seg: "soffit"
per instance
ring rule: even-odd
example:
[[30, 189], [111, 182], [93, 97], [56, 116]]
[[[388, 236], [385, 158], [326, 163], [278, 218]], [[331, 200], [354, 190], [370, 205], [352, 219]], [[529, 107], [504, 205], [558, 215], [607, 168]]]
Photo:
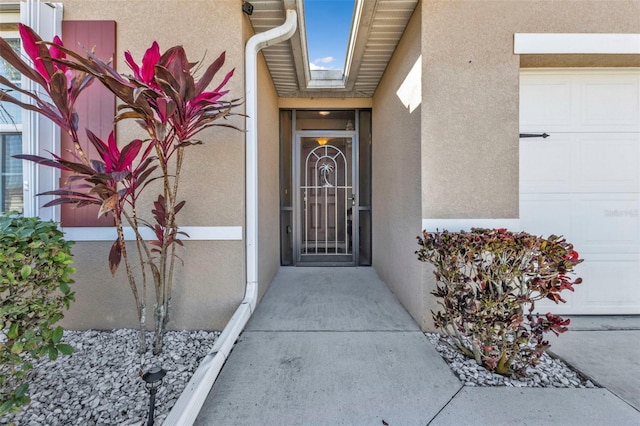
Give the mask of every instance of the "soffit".
[[345, 67], [346, 72], [341, 76], [334, 73], [309, 71], [307, 50], [304, 29], [304, 8], [301, 0], [252, 0], [254, 8], [250, 19], [255, 32], [260, 33], [280, 25], [284, 22], [286, 8], [296, 8], [298, 12], [298, 30], [293, 37], [285, 42], [265, 48], [262, 51], [279, 97], [333, 98], [364, 97], [372, 96], [419, 0], [356, 0], [358, 13], [353, 23]]

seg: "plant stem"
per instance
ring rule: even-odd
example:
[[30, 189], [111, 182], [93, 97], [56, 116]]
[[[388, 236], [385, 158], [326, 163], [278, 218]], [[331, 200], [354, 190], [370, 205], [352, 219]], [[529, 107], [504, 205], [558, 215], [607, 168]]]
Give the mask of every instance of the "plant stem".
[[74, 145], [74, 148], [76, 152], [80, 157], [85, 165], [90, 166], [91, 164], [89, 160], [86, 156], [79, 142], [78, 134], [77, 133], [75, 129], [70, 124], [68, 132], [71, 138]]
[[[173, 194], [174, 198], [172, 201], [170, 213], [171, 222], [171, 231], [175, 236], [177, 238], [178, 227], [176, 223], [175, 212], [175, 205], [177, 198], [179, 182], [184, 156], [184, 147], [177, 147], [176, 172], [174, 180]], [[169, 306], [171, 298], [174, 275], [174, 268], [176, 255], [175, 254], [175, 241], [171, 247], [171, 251], [168, 281], [166, 290], [164, 304], [165, 302], [165, 327], [169, 320]]]
[[[142, 297], [139, 302], [140, 306], [140, 313], [139, 317], [140, 325], [141, 333], [146, 332], [146, 283], [147, 281], [146, 276], [145, 259], [142, 252], [143, 248], [147, 256], [146, 260], [151, 263], [151, 256], [148, 248], [139, 232], [139, 226], [135, 206], [132, 206], [132, 217], [123, 210], [123, 214], [127, 221], [134, 231], [136, 236], [136, 246], [141, 269], [142, 281]], [[146, 346], [146, 339], [145, 341], [145, 348]]]
[[135, 301], [139, 323], [139, 353], [144, 353], [146, 349], [146, 345], [144, 333], [145, 331], [144, 326], [145, 314], [140, 298], [136, 282], [128, 259], [122, 221], [119, 214], [114, 214], [116, 225], [117, 234], [122, 256], [124, 260], [126, 269], [127, 276]]

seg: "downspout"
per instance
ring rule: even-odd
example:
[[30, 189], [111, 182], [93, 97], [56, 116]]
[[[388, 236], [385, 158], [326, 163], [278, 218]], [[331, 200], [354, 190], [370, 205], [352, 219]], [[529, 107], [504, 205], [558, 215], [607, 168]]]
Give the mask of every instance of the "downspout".
[[246, 285], [244, 298], [210, 351], [203, 359], [164, 422], [165, 426], [180, 426], [193, 425], [211, 389], [240, 334], [243, 330], [256, 307], [258, 294], [258, 178], [257, 135], [257, 54], [261, 49], [284, 41], [292, 37], [297, 28], [297, 14], [295, 9], [287, 9], [285, 22], [280, 26], [253, 36], [247, 41], [245, 49], [245, 83], [246, 129], [245, 138], [246, 162], [245, 166], [246, 180], [246, 235]]

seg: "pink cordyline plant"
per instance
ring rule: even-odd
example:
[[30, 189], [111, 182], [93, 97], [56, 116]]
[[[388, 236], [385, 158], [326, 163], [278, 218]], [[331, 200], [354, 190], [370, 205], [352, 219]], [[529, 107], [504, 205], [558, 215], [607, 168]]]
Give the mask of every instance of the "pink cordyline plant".
[[[0, 39], [0, 56], [4, 59], [23, 75], [38, 85], [41, 89], [31, 92], [16, 85], [6, 78], [0, 75], [0, 83], [10, 90], [3, 89], [0, 93], [0, 100], [15, 104], [25, 109], [37, 112], [48, 118], [70, 135], [75, 144], [78, 139], [76, 132], [78, 120], [74, 108], [78, 95], [92, 83], [93, 78], [91, 74], [77, 70], [73, 71], [65, 65], [55, 62], [56, 59], [64, 60], [66, 55], [62, 48], [62, 41], [56, 36], [48, 48], [41, 39], [30, 27], [19, 24], [19, 31], [23, 46], [33, 65], [23, 61], [4, 39]], [[89, 165], [89, 161], [79, 144], [74, 147], [83, 164]], [[29, 100], [23, 103], [19, 97], [12, 96], [11, 91], [26, 96]], [[40, 96], [43, 92], [47, 96]]]
[[[89, 51], [85, 57], [67, 49], [57, 37], [51, 42], [45, 42], [29, 27], [20, 24], [20, 34], [24, 48], [32, 63], [28, 63], [13, 51], [4, 39], [0, 39], [1, 57], [42, 88], [33, 92], [22, 89], [0, 75], [0, 83], [8, 88], [0, 91], [0, 99], [44, 115], [69, 134], [74, 145], [73, 160], [68, 160], [54, 154], [49, 158], [36, 155], [20, 155], [16, 157], [73, 173], [63, 187], [40, 195], [53, 195], [58, 197], [44, 205], [70, 204], [80, 207], [91, 204], [100, 206], [99, 215], [113, 215], [118, 236], [111, 248], [108, 261], [113, 275], [123, 259], [136, 307], [140, 330], [139, 350], [145, 352], [146, 308], [145, 299], [148, 273], [152, 278], [155, 290], [154, 319], [155, 338], [153, 350], [156, 354], [162, 351], [163, 338], [168, 321], [175, 268], [176, 246], [183, 246], [176, 217], [186, 202], [178, 199], [179, 181], [186, 147], [201, 144], [196, 136], [204, 129], [214, 126], [237, 127], [220, 121], [237, 114], [233, 110], [240, 105], [239, 99], [223, 100], [228, 91], [223, 89], [233, 74], [233, 70], [227, 73], [214, 90], [205, 91], [225, 62], [224, 52], [206, 68], [198, 81], [194, 76], [197, 63], [189, 62], [182, 46], [171, 47], [162, 54], [156, 41], [144, 54], [140, 66], [129, 51], [125, 52], [125, 61], [132, 71], [134, 76], [125, 76]], [[114, 121], [135, 120], [147, 134], [146, 139], [137, 139], [118, 145], [113, 132], [104, 140], [86, 128], [85, 136], [96, 150], [98, 157], [90, 159], [81, 148], [77, 114], [74, 105], [79, 94], [96, 79], [121, 100]], [[137, 257], [140, 265], [140, 278], [134, 274], [124, 236], [125, 222], [135, 232]], [[141, 194], [152, 190], [149, 184], [157, 180], [162, 181], [162, 189], [145, 215], [140, 217], [138, 204]], [[155, 239], [145, 240], [139, 231], [144, 225], [153, 231]], [[13, 95], [12, 91], [25, 95], [31, 100], [25, 103]]]

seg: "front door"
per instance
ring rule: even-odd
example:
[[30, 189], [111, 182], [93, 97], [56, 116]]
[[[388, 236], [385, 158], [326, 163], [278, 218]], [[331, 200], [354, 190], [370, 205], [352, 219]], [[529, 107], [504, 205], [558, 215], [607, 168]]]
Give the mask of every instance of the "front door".
[[353, 131], [302, 131], [296, 133], [294, 153], [295, 191], [295, 231], [294, 252], [296, 256], [296, 264], [356, 265], [358, 242], [358, 233], [352, 231], [358, 228], [357, 172], [357, 139]]

